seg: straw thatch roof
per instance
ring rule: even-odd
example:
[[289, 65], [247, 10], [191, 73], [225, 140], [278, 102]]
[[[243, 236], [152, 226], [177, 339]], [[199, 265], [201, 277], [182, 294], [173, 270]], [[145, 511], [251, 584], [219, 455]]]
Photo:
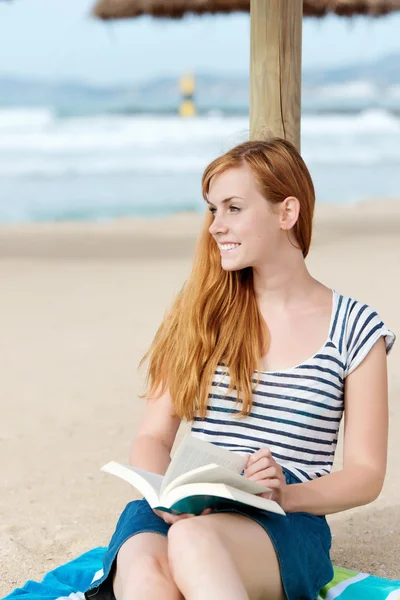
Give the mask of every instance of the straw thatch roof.
[[[145, 15], [151, 15], [155, 17], [182, 18], [185, 14], [226, 13], [240, 11], [249, 13], [250, 5], [250, 0], [97, 0], [93, 12], [95, 16], [104, 20], [130, 18]], [[362, 14], [377, 16], [400, 10], [400, 0], [303, 0], [303, 6], [304, 16], [322, 17], [330, 13], [345, 16], [350, 16]]]

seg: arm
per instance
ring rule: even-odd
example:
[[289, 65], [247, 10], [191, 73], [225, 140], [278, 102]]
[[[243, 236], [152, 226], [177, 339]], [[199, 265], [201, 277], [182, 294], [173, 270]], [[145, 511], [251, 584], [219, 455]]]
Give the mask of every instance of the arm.
[[[181, 421], [174, 413], [172, 400], [168, 388], [166, 392], [157, 399], [153, 398], [148, 399], [145, 411], [139, 423], [136, 436], [131, 446], [130, 459], [131, 465], [148, 471], [164, 475], [171, 461], [170, 453]], [[153, 509], [157, 515], [170, 525], [180, 520], [194, 516], [185, 514], [175, 515]], [[201, 514], [208, 514], [212, 509], [207, 509]]]
[[168, 388], [165, 393], [157, 399], [153, 398], [147, 399], [145, 411], [140, 420], [134, 440], [131, 447], [130, 456], [130, 464], [141, 469], [164, 475], [168, 467], [171, 460], [170, 454], [180, 423], [180, 418], [173, 414], [173, 405]]
[[306, 511], [316, 515], [326, 515], [370, 503], [378, 497], [382, 489], [386, 470], [388, 430], [388, 400], [387, 365], [384, 339], [380, 338], [363, 361], [345, 380], [344, 446], [343, 469], [309, 482], [288, 485], [284, 492], [284, 509], [288, 512]]

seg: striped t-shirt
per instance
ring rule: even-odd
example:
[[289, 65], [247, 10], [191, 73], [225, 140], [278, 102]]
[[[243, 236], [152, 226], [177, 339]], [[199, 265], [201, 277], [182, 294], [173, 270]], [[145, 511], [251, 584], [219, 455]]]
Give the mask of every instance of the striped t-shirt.
[[[313, 356], [297, 366], [277, 372], [261, 372], [260, 382], [253, 394], [253, 404], [251, 412], [247, 417], [234, 418], [234, 414], [241, 412], [235, 407], [236, 397], [235, 392], [225, 395], [230, 386], [228, 367], [219, 364], [215, 372], [208, 397], [207, 412], [203, 419], [196, 413], [192, 423], [191, 435], [242, 454], [250, 454], [263, 447], [269, 447], [274, 458], [282, 467], [305, 482], [329, 473], [332, 467], [344, 405], [344, 379], [361, 363], [381, 335], [385, 337], [386, 353], [390, 352], [396, 338], [395, 334], [386, 327], [376, 312], [369, 306], [349, 297], [343, 296], [332, 290], [333, 302], [329, 335], [323, 347]], [[252, 382], [256, 384], [257, 371]]]

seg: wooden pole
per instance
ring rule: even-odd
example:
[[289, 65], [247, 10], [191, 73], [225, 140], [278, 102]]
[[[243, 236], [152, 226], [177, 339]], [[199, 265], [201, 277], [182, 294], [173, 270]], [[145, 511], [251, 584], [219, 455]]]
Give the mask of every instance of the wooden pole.
[[278, 136], [289, 140], [300, 150], [301, 86], [302, 19], [303, 15], [303, 0], [250, 0], [251, 25], [250, 82], [250, 139], [265, 139], [271, 136]]

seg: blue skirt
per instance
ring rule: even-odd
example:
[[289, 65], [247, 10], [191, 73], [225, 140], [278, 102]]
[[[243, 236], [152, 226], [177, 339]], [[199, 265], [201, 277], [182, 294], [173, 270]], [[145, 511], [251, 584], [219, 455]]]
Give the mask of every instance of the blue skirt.
[[[331, 538], [330, 528], [324, 516], [316, 516], [306, 512], [287, 513], [286, 517], [251, 507], [239, 508], [214, 509], [213, 514], [217, 512], [231, 512], [241, 514], [257, 522], [265, 530], [272, 542], [278, 558], [282, 582], [287, 600], [315, 600], [321, 588], [332, 580], [334, 573], [330, 558]], [[116, 600], [112, 591], [112, 577], [118, 551], [129, 538], [139, 533], [150, 532], [167, 536], [170, 525], [153, 512], [146, 499], [129, 502], [121, 515], [103, 560], [104, 575], [85, 592], [86, 600]], [[298, 479], [289, 472], [284, 471], [287, 484], [299, 483]]]

